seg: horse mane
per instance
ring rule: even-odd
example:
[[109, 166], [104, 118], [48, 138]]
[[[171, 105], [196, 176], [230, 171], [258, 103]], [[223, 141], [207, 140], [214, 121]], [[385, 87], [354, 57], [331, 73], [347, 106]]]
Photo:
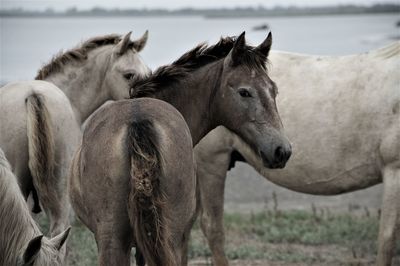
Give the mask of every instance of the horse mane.
[[[0, 253], [4, 252], [0, 258], [0, 265], [8, 265], [15, 262], [22, 248], [33, 238], [42, 234], [34, 220], [30, 214], [28, 207], [17, 183], [16, 178], [11, 171], [11, 168], [2, 150], [0, 148], [0, 216], [2, 220], [0, 226]], [[42, 250], [38, 255], [37, 261], [44, 265], [50, 265], [54, 259], [57, 251], [49, 245], [49, 240], [46, 238], [42, 238]]]
[[375, 50], [376, 56], [381, 57], [385, 59], [388, 59], [395, 56], [399, 56], [400, 54], [400, 41], [397, 41], [390, 44], [379, 49]]
[[[184, 54], [170, 65], [161, 66], [150, 75], [146, 77], [139, 77], [131, 81], [130, 97], [133, 98], [144, 97], [153, 95], [155, 92], [160, 91], [174, 84], [192, 72], [206, 65], [217, 61], [227, 56], [233, 47], [237, 37], [223, 37], [214, 45], [210, 46], [203, 42]], [[241, 61], [242, 64], [250, 68], [258, 68], [266, 71], [266, 66], [267, 60], [266, 56], [257, 51], [253, 46], [246, 45]]]
[[[77, 47], [66, 51], [65, 53], [61, 51], [52, 58], [49, 63], [45, 65], [39, 70], [35, 79], [38, 80], [42, 80], [46, 78], [51, 74], [55, 72], [60, 71], [67, 63], [72, 62], [80, 62], [86, 60], [89, 52], [97, 48], [108, 45], [114, 45], [118, 43], [122, 38], [122, 36], [117, 34], [110, 34], [108, 35], [100, 36], [89, 39]], [[130, 44], [133, 45], [133, 43]]]

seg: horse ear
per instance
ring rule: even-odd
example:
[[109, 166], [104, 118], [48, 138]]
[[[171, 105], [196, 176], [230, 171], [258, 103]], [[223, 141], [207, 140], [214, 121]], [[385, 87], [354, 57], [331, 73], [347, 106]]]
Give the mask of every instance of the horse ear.
[[257, 51], [261, 54], [267, 58], [269, 54], [271, 48], [272, 42], [272, 34], [270, 31], [266, 39], [258, 46], [254, 49]]
[[23, 254], [22, 260], [23, 258], [24, 265], [29, 265], [33, 264], [33, 263], [37, 257], [41, 248], [43, 235], [41, 235], [34, 238], [29, 242], [27, 247]]
[[148, 30], [146, 30], [146, 31], [141, 38], [138, 39], [133, 42], [133, 47], [137, 50], [135, 51], [140, 52], [145, 46], [147, 42], [148, 38]]
[[51, 243], [54, 245], [57, 250], [60, 250], [65, 243], [70, 231], [71, 227], [68, 227], [65, 231], [59, 234], [51, 239]]
[[242, 32], [237, 38], [227, 58], [228, 59], [231, 66], [239, 65], [242, 54], [245, 52], [246, 45], [245, 34], [245, 32]]
[[128, 50], [130, 42], [130, 37], [132, 32], [128, 32], [130, 33], [127, 33], [117, 45], [116, 44], [115, 50], [118, 55], [122, 55], [123, 54]]

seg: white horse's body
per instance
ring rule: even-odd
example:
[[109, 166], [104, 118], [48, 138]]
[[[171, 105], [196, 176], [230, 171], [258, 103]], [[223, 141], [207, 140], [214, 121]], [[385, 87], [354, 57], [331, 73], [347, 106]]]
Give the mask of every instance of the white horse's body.
[[279, 89], [277, 100], [278, 107], [287, 134], [293, 145], [293, 154], [286, 167], [281, 170], [271, 170], [264, 167], [260, 158], [241, 140], [233, 133], [222, 127], [216, 129], [204, 138], [195, 148], [198, 165], [198, 177], [201, 193], [203, 227], [215, 256], [225, 256], [220, 252], [224, 237], [214, 233], [223, 230], [215, 209], [222, 211], [224, 182], [231, 152], [235, 149], [263, 176], [274, 183], [296, 191], [319, 195], [333, 195], [365, 188], [383, 182], [384, 191], [379, 239], [378, 265], [389, 265], [391, 258], [396, 234], [399, 230], [400, 214], [400, 43], [398, 42], [381, 49], [364, 54], [338, 57], [328, 57], [310, 56], [280, 52], [271, 53], [271, 78], [276, 82]]
[[117, 100], [129, 97], [130, 80], [136, 75], [145, 75], [150, 71], [138, 54], [147, 41], [147, 33], [139, 40], [131, 41], [129, 32], [126, 36], [112, 35], [101, 36], [90, 39], [79, 46], [53, 58], [50, 63], [40, 70], [36, 78], [41, 80], [10, 83], [0, 89], [0, 145], [9, 161], [13, 172], [17, 177], [25, 199], [32, 193], [35, 204], [33, 211], [38, 213], [42, 207], [50, 219], [50, 235], [59, 234], [69, 223], [69, 207], [67, 193], [66, 180], [73, 155], [81, 140], [81, 123], [93, 112], [107, 100]]
[[366, 54], [341, 57], [313, 57], [274, 52], [271, 56], [271, 75], [279, 87], [278, 105], [287, 133], [293, 144], [294, 150], [293, 156], [284, 170], [273, 171], [264, 168], [253, 159], [254, 165], [261, 174], [276, 184], [304, 193], [327, 195], [361, 189], [382, 182], [382, 168], [399, 160], [400, 152], [400, 45], [396, 44], [387, 48]]
[[23, 82], [10, 83], [0, 89], [0, 146], [4, 151], [11, 165], [12, 170], [17, 178], [23, 194], [26, 198], [32, 193], [35, 203], [33, 212], [39, 212], [38, 200], [50, 219], [50, 235], [58, 234], [68, 226], [69, 206], [66, 191], [66, 179], [73, 154], [81, 139], [81, 131], [69, 100], [63, 92], [53, 84], [45, 81], [36, 80]]

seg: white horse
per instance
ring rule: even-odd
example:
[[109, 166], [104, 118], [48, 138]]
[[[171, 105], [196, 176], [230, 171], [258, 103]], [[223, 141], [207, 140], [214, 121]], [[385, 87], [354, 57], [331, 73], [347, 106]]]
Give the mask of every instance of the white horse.
[[53, 266], [64, 265], [65, 251], [64, 245], [69, 233], [69, 228], [55, 237], [50, 239], [44, 236], [31, 216], [26, 203], [22, 195], [16, 179], [11, 171], [11, 168], [2, 150], [0, 149], [0, 236], [0, 265], [4, 266], [9, 265], [24, 266], [22, 265], [45, 266]]
[[77, 47], [55, 57], [39, 71], [35, 81], [19, 82], [9, 84], [0, 89], [0, 145], [11, 164], [12, 170], [17, 177], [23, 194], [27, 198], [31, 192], [35, 203], [33, 211], [39, 213], [41, 205], [50, 220], [50, 232], [52, 236], [61, 232], [68, 224], [69, 207], [67, 194], [66, 179], [73, 154], [81, 140], [81, 123], [93, 112], [107, 100], [116, 100], [129, 98], [129, 82], [134, 77], [148, 74], [149, 70], [138, 54], [147, 43], [147, 31], [141, 38], [135, 41], [130, 40], [130, 32], [123, 37], [114, 34], [92, 38]]
[[208, 240], [216, 265], [228, 265], [223, 248], [224, 244], [223, 221], [223, 198], [226, 174], [230, 164], [232, 151], [236, 151], [263, 176], [274, 183], [293, 190], [314, 195], [333, 195], [365, 188], [383, 182], [384, 191], [380, 224], [377, 265], [391, 265], [396, 237], [399, 233], [400, 213], [400, 41], [383, 48], [363, 54], [337, 57], [312, 56], [272, 51], [270, 59], [272, 65], [270, 73], [279, 88], [278, 106], [287, 134], [293, 145], [293, 155], [284, 170], [273, 170], [265, 168], [259, 155], [254, 153], [237, 135], [222, 127], [217, 128], [203, 139], [195, 148], [201, 199], [201, 226]]

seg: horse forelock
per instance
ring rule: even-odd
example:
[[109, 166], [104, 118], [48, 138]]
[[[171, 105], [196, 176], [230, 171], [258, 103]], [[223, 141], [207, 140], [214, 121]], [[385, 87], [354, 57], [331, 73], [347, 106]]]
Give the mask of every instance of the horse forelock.
[[[159, 67], [157, 70], [150, 75], [144, 78], [139, 78], [131, 81], [131, 98], [144, 97], [153, 95], [156, 92], [170, 86], [181, 79], [187, 76], [194, 71], [204, 66], [226, 57], [232, 49], [237, 37], [223, 37], [215, 44], [210, 46], [205, 43], [201, 43], [194, 48], [185, 53], [171, 64]], [[266, 70], [267, 60], [266, 56], [257, 51], [253, 46], [246, 45], [245, 50], [240, 59], [241, 64], [253, 69], [254, 68]]]
[[[87, 59], [88, 53], [98, 48], [109, 45], [116, 45], [122, 40], [122, 36], [117, 34], [111, 34], [107, 35], [94, 37], [85, 41], [77, 47], [69, 50], [65, 52], [60, 52], [51, 59], [49, 63], [45, 64], [38, 72], [35, 78], [37, 80], [42, 80], [46, 78], [50, 75], [61, 70], [65, 65], [71, 62], [81, 62]], [[130, 41], [129, 45], [129, 49], [134, 49], [134, 42]]]
[[60, 254], [60, 251], [55, 248], [55, 247], [48, 238], [43, 237], [42, 240], [41, 251], [38, 255], [38, 256], [35, 260], [34, 266], [38, 265], [43, 266], [50, 266], [61, 265], [63, 264], [62, 257], [58, 254]]

